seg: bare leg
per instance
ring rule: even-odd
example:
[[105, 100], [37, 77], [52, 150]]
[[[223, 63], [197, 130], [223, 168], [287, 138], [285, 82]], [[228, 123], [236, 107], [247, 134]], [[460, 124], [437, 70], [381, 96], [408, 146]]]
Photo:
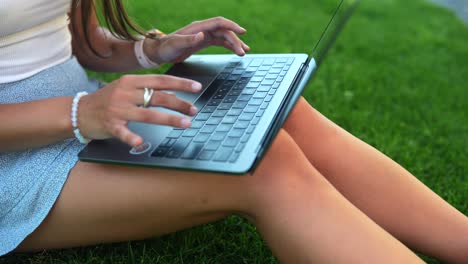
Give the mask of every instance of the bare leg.
[[284, 127], [301, 148], [312, 164], [349, 200], [380, 225], [409, 246], [424, 253], [429, 254], [449, 262], [468, 263], [468, 218], [444, 201], [407, 171], [392, 160], [339, 127], [314, 109], [302, 98], [295, 107]]
[[256, 224], [275, 254], [285, 263], [385, 263], [419, 263], [419, 259], [402, 244], [387, 233], [351, 204], [327, 182], [309, 162], [289, 135], [281, 131], [259, 167], [254, 174], [242, 177], [190, 172], [113, 166], [109, 165], [78, 163], [72, 172], [57, 202], [46, 220], [17, 250], [22, 251], [79, 246], [99, 243], [140, 239], [156, 236], [212, 221], [233, 213], [243, 214]]

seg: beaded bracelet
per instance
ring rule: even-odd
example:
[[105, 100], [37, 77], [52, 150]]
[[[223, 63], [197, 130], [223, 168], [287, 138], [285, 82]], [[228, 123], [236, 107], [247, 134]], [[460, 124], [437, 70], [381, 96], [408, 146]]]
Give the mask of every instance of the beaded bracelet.
[[81, 92], [77, 93], [73, 100], [72, 105], [71, 118], [73, 129], [74, 134], [80, 143], [84, 144], [88, 144], [91, 140], [88, 139], [82, 136], [78, 127], [78, 115], [77, 117], [78, 111], [78, 105], [81, 98], [82, 97], [88, 94], [87, 92]]

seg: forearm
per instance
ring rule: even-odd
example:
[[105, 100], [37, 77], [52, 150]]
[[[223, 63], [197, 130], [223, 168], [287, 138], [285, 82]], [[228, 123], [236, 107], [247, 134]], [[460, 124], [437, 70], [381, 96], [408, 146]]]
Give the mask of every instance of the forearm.
[[2, 124], [0, 131], [0, 152], [8, 152], [43, 146], [73, 137], [73, 131], [70, 119], [72, 97], [59, 97], [50, 99], [34, 101], [18, 104], [8, 104], [0, 105], [0, 124]]
[[92, 34], [92, 36], [94, 47], [99, 54], [94, 54], [90, 48], [82, 44], [74, 43], [74, 53], [81, 65], [82, 65], [88, 69], [99, 72], [123, 72], [141, 69], [141, 68], [134, 54], [134, 42], [132, 41], [122, 40], [115, 37], [105, 28], [97, 27]]

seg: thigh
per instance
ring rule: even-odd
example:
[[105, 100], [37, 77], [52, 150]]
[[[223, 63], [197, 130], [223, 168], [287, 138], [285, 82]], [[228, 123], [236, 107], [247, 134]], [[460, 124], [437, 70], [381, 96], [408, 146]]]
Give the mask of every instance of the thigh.
[[[217, 220], [233, 213], [244, 213], [253, 199], [248, 192], [266, 192], [265, 188], [252, 191], [247, 190], [246, 186], [258, 185], [267, 186], [272, 177], [263, 177], [277, 171], [288, 171], [288, 165], [275, 169], [275, 164], [284, 164], [285, 158], [280, 155], [289, 149], [293, 152], [299, 152], [297, 146], [290, 147], [295, 142], [282, 130], [255, 173], [243, 176], [224, 175], [213, 173], [134, 167], [78, 162], [72, 170], [56, 203], [41, 226], [21, 244], [17, 251], [28, 251], [89, 245], [100, 243], [143, 239], [161, 235], [197, 225]], [[291, 164], [298, 164], [291, 157]], [[287, 176], [286, 172], [278, 175]]]

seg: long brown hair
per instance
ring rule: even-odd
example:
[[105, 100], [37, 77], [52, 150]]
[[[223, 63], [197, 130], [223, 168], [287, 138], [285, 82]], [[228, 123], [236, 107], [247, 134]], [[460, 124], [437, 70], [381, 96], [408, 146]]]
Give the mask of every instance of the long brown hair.
[[[154, 38], [155, 36], [149, 33], [145, 33], [141, 28], [132, 21], [125, 9], [125, 7], [121, 0], [100, 0], [99, 10], [107, 27], [114, 36], [121, 39], [137, 41], [137, 39], [131, 32], [135, 32], [148, 37]], [[96, 56], [103, 57], [93, 46], [90, 37], [90, 18], [94, 11], [98, 11], [96, 8], [96, 4], [94, 0], [72, 0], [70, 16], [72, 28], [73, 32], [79, 32], [79, 26], [83, 29], [85, 43]], [[81, 11], [81, 25], [77, 25], [77, 15], [78, 11]], [[78, 36], [81, 34], [74, 34]]]

